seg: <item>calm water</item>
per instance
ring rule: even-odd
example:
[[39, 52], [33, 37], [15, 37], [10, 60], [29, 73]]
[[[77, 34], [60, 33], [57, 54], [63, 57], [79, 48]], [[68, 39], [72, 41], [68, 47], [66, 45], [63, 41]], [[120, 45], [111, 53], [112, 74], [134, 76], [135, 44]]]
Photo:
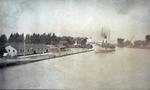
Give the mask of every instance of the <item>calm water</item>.
[[123, 49], [119, 49], [115, 52], [111, 53], [97, 53], [91, 52], [73, 55], [60, 58], [43, 61], [28, 64], [16, 66], [0, 69], [0, 88], [15, 89], [23, 89], [21, 88], [31, 89], [36, 88], [41, 89], [45, 88], [46, 89], [90, 89], [142, 89], [150, 89], [150, 50], [136, 49], [129, 49], [125, 48]]

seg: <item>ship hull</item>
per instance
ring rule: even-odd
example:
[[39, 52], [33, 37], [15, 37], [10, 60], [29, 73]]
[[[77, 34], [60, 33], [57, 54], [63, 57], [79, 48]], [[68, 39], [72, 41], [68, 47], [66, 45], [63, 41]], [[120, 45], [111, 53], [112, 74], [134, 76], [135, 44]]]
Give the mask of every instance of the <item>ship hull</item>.
[[94, 49], [96, 53], [100, 53], [111, 52], [115, 51], [115, 48], [105, 48], [101, 46], [97, 45], [95, 45]]

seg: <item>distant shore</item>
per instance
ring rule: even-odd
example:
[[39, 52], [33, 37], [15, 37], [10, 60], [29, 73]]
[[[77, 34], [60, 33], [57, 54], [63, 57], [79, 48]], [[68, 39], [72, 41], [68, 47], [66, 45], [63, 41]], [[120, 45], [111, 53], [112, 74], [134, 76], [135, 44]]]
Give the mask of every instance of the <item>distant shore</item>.
[[150, 47], [135, 47], [133, 48], [144, 49], [150, 49]]
[[144, 49], [142, 50], [146, 49], [144, 50], [150, 50], [150, 47], [117, 47], [119, 48], [123, 48], [136, 49]]

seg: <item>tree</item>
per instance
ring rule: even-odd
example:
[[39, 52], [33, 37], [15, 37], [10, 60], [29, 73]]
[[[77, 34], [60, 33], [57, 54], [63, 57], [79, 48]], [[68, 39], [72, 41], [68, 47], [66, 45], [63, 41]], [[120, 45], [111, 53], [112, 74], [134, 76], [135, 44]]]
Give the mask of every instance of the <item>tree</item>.
[[6, 34], [5, 36], [4, 34], [0, 36], [0, 58], [3, 54], [4, 53], [6, 52], [5, 47], [6, 42], [7, 44], [7, 39]]
[[87, 38], [82, 38], [81, 41], [81, 45], [86, 45], [87, 41]]
[[67, 44], [72, 45], [76, 42], [75, 41], [73, 37], [65, 37], [65, 40], [69, 43]]
[[14, 33], [15, 34], [11, 34], [8, 40], [10, 42], [8, 43], [14, 42], [19, 43], [20, 42], [24, 42], [24, 34]]
[[19, 33], [15, 33], [14, 36], [14, 40], [15, 42], [19, 42]]
[[45, 43], [46, 41], [46, 44], [51, 44], [51, 33], [48, 33], [45, 38], [46, 39]]
[[50, 42], [54, 45], [58, 44], [57, 43], [57, 38], [54, 32], [51, 38], [51, 41], [53, 42]]
[[40, 40], [41, 36], [40, 34], [33, 33], [33, 35], [31, 35], [31, 43], [34, 44], [40, 44], [41, 42], [41, 38]]
[[27, 33], [25, 40], [26, 43], [30, 44], [31, 42], [31, 36], [28, 34]]
[[5, 45], [7, 43], [7, 39], [6, 34], [5, 36], [4, 34], [0, 36], [0, 45]]
[[40, 42], [40, 34], [36, 34], [36, 39], [35, 37], [36, 44], [39, 44]]
[[40, 36], [40, 43], [45, 44], [46, 44], [46, 34], [45, 33], [41, 35]]
[[11, 34], [8, 40], [9, 43], [14, 42], [15, 42], [14, 34], [11, 33]]
[[19, 37], [19, 42], [24, 42], [24, 34], [20, 34]]
[[150, 42], [150, 35], [146, 35], [145, 38], [147, 42]]
[[16, 33], [16, 42], [24, 42], [24, 34], [20, 34]]
[[36, 43], [35, 38], [36, 38], [36, 34], [34, 32], [31, 36], [31, 43], [34, 44]]

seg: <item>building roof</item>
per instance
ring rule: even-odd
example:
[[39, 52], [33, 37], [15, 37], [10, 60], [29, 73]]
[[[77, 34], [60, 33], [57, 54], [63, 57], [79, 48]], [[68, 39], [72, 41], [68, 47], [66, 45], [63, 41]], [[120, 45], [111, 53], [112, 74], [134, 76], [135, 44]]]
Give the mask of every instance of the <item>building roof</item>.
[[[25, 44], [25, 48], [35, 49], [36, 48], [53, 48], [55, 47], [51, 45], [39, 44]], [[8, 44], [10, 45], [16, 49], [23, 49], [24, 47], [24, 43], [12, 43]]]

